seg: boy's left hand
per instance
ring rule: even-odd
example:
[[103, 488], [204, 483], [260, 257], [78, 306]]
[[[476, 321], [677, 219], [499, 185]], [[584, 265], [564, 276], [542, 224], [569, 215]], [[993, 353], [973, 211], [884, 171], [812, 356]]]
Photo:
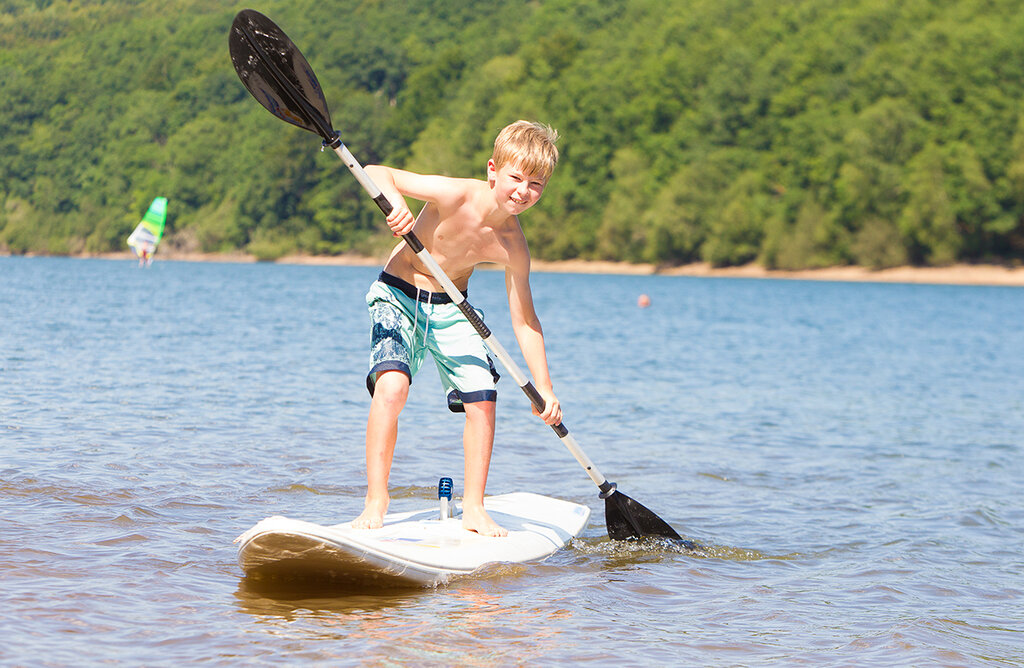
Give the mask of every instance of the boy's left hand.
[[532, 407], [533, 414], [538, 416], [549, 426], [560, 424], [562, 419], [562, 413], [559, 401], [552, 391], [546, 391], [537, 389], [545, 401], [545, 407], [543, 412], [538, 412], [536, 407]]

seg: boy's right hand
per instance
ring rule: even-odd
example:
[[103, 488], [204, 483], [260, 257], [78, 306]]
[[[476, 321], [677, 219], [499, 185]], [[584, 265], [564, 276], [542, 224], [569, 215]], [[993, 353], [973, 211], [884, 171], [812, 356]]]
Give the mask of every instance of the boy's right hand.
[[393, 208], [391, 213], [387, 216], [386, 221], [394, 236], [403, 236], [411, 231], [415, 223], [415, 218], [405, 202], [403, 197], [399, 196], [395, 202], [395, 198], [389, 198]]

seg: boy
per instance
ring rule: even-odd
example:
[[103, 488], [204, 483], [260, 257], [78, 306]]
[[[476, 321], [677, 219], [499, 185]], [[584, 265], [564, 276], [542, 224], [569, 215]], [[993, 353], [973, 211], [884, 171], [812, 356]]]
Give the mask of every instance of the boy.
[[[366, 383], [372, 397], [366, 432], [367, 492], [363, 513], [352, 522], [356, 528], [380, 528], [389, 502], [388, 481], [397, 434], [398, 417], [407, 399], [411, 381], [428, 351], [434, 357], [453, 412], [465, 412], [463, 528], [488, 536], [505, 536], [508, 532], [491, 519], [482, 506], [495, 430], [496, 372], [480, 337], [404, 241], [393, 250], [379, 278], [366, 296], [373, 327], [370, 371]], [[556, 133], [549, 126], [519, 120], [503, 129], [496, 138], [492, 158], [487, 162], [487, 181], [423, 175], [372, 164], [365, 169], [394, 207], [386, 222], [397, 237], [412, 230], [458, 288], [465, 291], [477, 263], [491, 262], [504, 266], [512, 327], [545, 408], [539, 415], [548, 426], [561, 423], [561, 410], [550, 380], [542, 329], [533, 305], [529, 283], [530, 253], [517, 216], [538, 201], [557, 162]], [[426, 203], [414, 219], [403, 197], [408, 196]]]

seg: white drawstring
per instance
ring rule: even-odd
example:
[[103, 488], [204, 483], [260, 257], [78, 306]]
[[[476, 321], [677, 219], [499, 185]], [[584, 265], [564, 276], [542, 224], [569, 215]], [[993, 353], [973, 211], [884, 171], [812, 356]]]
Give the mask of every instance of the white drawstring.
[[[420, 307], [420, 302], [421, 288], [417, 287], [416, 299], [414, 307], [414, 341], [415, 339], [415, 333], [418, 326], [418, 318]], [[423, 345], [426, 346], [427, 336], [429, 329], [429, 315], [426, 311], [424, 312], [425, 318], [425, 326], [423, 338]], [[432, 293], [428, 292], [426, 293], [429, 295]]]
[[415, 343], [416, 331], [418, 327], [418, 319], [421, 289], [418, 286], [416, 289], [416, 298], [414, 304], [414, 323], [413, 340], [413, 344]]
[[425, 311], [425, 320], [424, 337], [423, 341], [424, 343], [424, 347], [426, 347], [427, 337], [429, 329], [429, 312]]

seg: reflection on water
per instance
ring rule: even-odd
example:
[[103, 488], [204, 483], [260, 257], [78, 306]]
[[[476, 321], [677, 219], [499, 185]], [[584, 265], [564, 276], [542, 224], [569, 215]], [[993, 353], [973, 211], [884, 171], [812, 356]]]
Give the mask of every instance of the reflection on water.
[[403, 592], [316, 591], [300, 587], [277, 586], [270, 591], [243, 578], [235, 594], [241, 611], [257, 618], [258, 622], [294, 640], [317, 641], [308, 652], [310, 659], [336, 661], [351, 660], [351, 652], [358, 651], [359, 663], [440, 661], [448, 665], [495, 665], [517, 655], [526, 660], [532, 657], [551, 656], [552, 651], [560, 651], [562, 639], [571, 627], [571, 605], [551, 606], [548, 600], [531, 601], [529, 597], [515, 601], [507, 594], [524, 589], [523, 572], [518, 566], [511, 572], [492, 572], [483, 578], [459, 579], [444, 587], [410, 590]]
[[423, 595], [434, 588], [412, 587], [401, 589], [389, 589], [385, 591], [357, 588], [330, 580], [258, 579], [242, 577], [235, 595], [241, 610], [249, 614], [282, 616], [286, 618], [293, 617], [295, 610], [314, 610], [343, 613], [356, 611], [377, 610], [401, 606], [405, 602]]
[[[130, 263], [0, 257], [0, 600], [5, 634], [0, 663], [18, 665], [175, 664], [559, 665], [613, 660], [630, 665], [893, 665], [1024, 665], [1024, 632], [1011, 621], [1024, 618], [1024, 354], [1024, 290], [1012, 289], [537, 274], [532, 283], [567, 424], [600, 468], [698, 546], [607, 540], [601, 502], [592, 483], [511, 383], [499, 385], [498, 429], [488, 486], [492, 493], [531, 491], [590, 505], [592, 520], [580, 538], [542, 563], [497, 566], [437, 588], [394, 592], [341, 591], [244, 580], [232, 540], [262, 518], [278, 514], [331, 525], [358, 515], [363, 499], [367, 319], [362, 298], [376, 268], [160, 263], [143, 272]], [[426, 371], [415, 381], [394, 457], [392, 511], [411, 510], [436, 497], [436, 479], [462, 473], [461, 419], [447, 412], [436, 378]], [[500, 272], [475, 276], [471, 296], [500, 340], [515, 353]], [[651, 307], [636, 309], [640, 293], [651, 295]], [[130, 361], [146, 350], [144, 370]]]

